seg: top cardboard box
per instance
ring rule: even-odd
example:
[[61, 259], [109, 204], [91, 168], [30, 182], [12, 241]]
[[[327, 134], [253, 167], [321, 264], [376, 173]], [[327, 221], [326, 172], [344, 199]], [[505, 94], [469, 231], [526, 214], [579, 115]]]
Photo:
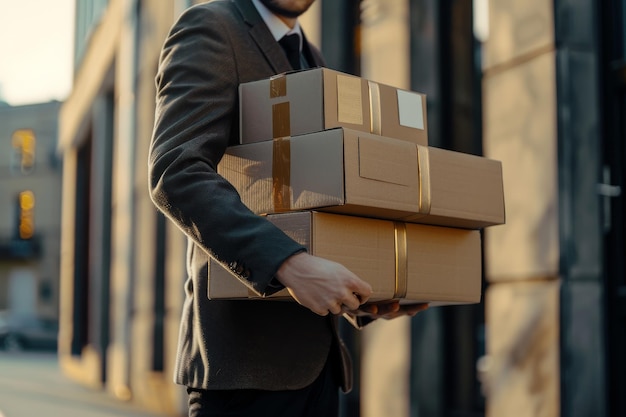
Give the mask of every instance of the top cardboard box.
[[338, 127], [343, 127], [407, 141], [424, 146], [428, 145], [426, 98], [424, 94], [404, 90], [325, 68], [317, 68], [282, 74], [270, 78], [239, 85], [240, 106], [240, 143], [244, 144], [270, 140], [276, 138], [312, 133]]

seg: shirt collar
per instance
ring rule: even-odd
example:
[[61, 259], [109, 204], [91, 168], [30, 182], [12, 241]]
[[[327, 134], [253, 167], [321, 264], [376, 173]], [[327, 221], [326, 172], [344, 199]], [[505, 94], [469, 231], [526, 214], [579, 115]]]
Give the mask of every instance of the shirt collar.
[[299, 23], [297, 20], [293, 29], [290, 28], [263, 4], [258, 0], [252, 0], [252, 2], [272, 34], [276, 41], [279, 41], [283, 36], [294, 33], [299, 35], [300, 43], [300, 48], [302, 51], [302, 31]]

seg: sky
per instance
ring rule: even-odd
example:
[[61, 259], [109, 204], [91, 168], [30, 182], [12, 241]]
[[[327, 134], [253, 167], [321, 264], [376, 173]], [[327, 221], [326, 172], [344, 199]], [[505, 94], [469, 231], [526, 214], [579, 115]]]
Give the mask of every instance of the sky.
[[74, 0], [0, 0], [0, 100], [5, 101], [12, 105], [21, 105], [47, 102], [51, 100], [65, 101], [71, 90], [73, 72]]

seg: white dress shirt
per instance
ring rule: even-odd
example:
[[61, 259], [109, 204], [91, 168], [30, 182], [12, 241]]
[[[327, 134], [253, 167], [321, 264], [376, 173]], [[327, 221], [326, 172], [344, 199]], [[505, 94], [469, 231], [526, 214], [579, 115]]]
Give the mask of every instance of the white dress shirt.
[[251, 0], [272, 34], [276, 41], [279, 41], [283, 36], [295, 33], [299, 35], [300, 43], [300, 51], [302, 51], [302, 46], [303, 40], [302, 31], [299, 23], [297, 20], [294, 28], [290, 28], [285, 23], [258, 0]]

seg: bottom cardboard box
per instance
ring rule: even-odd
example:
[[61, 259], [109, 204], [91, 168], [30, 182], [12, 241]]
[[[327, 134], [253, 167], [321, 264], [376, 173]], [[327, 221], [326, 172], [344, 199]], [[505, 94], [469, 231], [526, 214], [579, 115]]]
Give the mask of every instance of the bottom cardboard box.
[[[268, 215], [268, 219], [296, 241], [305, 246], [310, 253], [342, 264], [370, 284], [374, 291], [369, 301], [400, 299], [402, 303], [425, 302], [435, 305], [479, 303], [481, 299], [481, 240], [480, 231], [409, 223], [310, 211]], [[262, 298], [218, 263], [212, 259], [209, 266], [208, 298], [213, 299], [239, 299]], [[275, 300], [293, 300], [287, 291], [283, 290], [267, 298]]]

